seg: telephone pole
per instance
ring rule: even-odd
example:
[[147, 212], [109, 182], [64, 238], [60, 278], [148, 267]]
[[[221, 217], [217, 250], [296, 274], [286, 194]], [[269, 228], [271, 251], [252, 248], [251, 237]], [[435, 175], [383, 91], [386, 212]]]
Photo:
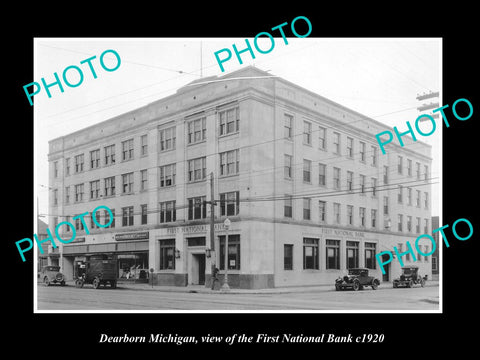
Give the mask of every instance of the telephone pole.
[[211, 194], [210, 201], [206, 202], [210, 204], [210, 245], [211, 267], [211, 281], [214, 282], [213, 274], [215, 273], [216, 263], [215, 240], [215, 231], [214, 227], [215, 223], [215, 214], [214, 209], [216, 204], [214, 198], [215, 195], [214, 190], [214, 175], [212, 171], [210, 174], [210, 190]]

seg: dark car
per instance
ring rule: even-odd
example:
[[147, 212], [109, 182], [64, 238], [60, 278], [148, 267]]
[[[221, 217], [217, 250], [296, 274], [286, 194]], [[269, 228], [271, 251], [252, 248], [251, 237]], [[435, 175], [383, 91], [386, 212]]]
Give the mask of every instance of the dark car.
[[99, 255], [95, 256], [92, 256], [86, 261], [79, 263], [79, 264], [75, 286], [79, 288], [83, 287], [85, 283], [92, 284], [95, 289], [98, 289], [102, 284], [105, 288], [107, 284], [112, 288], [116, 288], [117, 284], [117, 270], [116, 272], [117, 263], [116, 259], [111, 258], [105, 255]]
[[348, 274], [343, 277], [338, 278], [335, 283], [335, 287], [336, 291], [348, 289], [352, 289], [355, 291], [362, 289], [366, 286], [371, 286], [374, 291], [380, 285], [380, 281], [372, 276], [369, 276], [369, 270], [366, 268], [353, 268], [348, 270]]
[[399, 278], [393, 280], [393, 288], [403, 287], [407, 287], [411, 288], [415, 284], [420, 284], [423, 288], [427, 279], [428, 275], [423, 276], [419, 275], [418, 270], [419, 270], [418, 266], [406, 266], [402, 268], [402, 273]]
[[49, 265], [51, 266], [45, 266], [41, 269], [39, 277], [45, 286], [48, 286], [53, 283], [55, 284], [59, 284], [62, 286], [66, 285], [65, 284], [65, 277], [60, 271], [60, 266], [53, 266]]

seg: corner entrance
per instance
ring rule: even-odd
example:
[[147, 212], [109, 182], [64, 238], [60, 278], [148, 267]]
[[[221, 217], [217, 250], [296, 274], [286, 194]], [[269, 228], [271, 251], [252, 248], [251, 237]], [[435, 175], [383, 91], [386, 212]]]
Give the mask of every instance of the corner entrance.
[[192, 280], [191, 284], [198, 285], [204, 285], [205, 283], [205, 254], [192, 254]]

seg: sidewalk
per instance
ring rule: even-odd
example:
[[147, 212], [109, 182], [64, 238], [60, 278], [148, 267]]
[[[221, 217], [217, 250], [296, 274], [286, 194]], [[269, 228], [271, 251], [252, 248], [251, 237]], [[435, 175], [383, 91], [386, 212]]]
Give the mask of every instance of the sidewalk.
[[[124, 290], [142, 290], [149, 291], [172, 292], [184, 293], [223, 294], [274, 294], [297, 293], [312, 293], [328, 291], [334, 291], [335, 289], [334, 284], [322, 285], [299, 286], [256, 289], [240, 289], [232, 288], [227, 292], [220, 290], [211, 290], [210, 288], [203, 285], [173, 286], [168, 286], [152, 285], [144, 283], [123, 282], [119, 281], [117, 284], [117, 289]], [[378, 290], [389, 289], [393, 288], [392, 283], [390, 282], [382, 282], [378, 288]], [[428, 287], [439, 286], [439, 281], [427, 281], [425, 285]], [[74, 281], [67, 281], [67, 286], [75, 286]], [[418, 285], [413, 288], [419, 288]]]

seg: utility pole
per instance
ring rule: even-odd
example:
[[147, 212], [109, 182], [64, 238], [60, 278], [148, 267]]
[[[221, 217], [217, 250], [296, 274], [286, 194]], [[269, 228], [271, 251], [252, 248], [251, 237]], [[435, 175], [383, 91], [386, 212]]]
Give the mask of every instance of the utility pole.
[[211, 273], [211, 281], [214, 281], [213, 275], [215, 274], [216, 263], [215, 240], [215, 231], [214, 227], [215, 223], [215, 214], [214, 210], [216, 205], [214, 199], [215, 194], [214, 191], [214, 175], [212, 171], [210, 174], [210, 187], [211, 197], [209, 202], [210, 204], [210, 239]]

